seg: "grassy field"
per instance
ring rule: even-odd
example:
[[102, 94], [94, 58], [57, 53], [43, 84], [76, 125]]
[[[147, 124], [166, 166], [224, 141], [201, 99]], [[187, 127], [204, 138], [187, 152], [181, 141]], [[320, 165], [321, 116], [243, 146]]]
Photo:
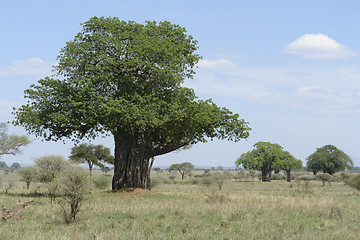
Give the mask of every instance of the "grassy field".
[[159, 180], [169, 179], [169, 173], [153, 174], [153, 179], [156, 183], [151, 192], [137, 189], [131, 191], [109, 192], [111, 176], [108, 176], [109, 183], [105, 190], [94, 190], [78, 215], [76, 222], [69, 224], [64, 224], [59, 206], [44, 196], [35, 197], [33, 193], [42, 191], [41, 187], [34, 184], [30, 185], [30, 190], [26, 190], [25, 183], [19, 181], [19, 176], [15, 173], [5, 174], [0, 171], [2, 182], [0, 201], [1, 206], [9, 208], [18, 200], [25, 201], [35, 200], [27, 207], [21, 210], [21, 220], [10, 219], [0, 222], [0, 240], [11, 239], [115, 239], [328, 239], [360, 239], [360, 233], [359, 225], [360, 219], [359, 205], [360, 201], [360, 196], [358, 192], [340, 182], [335, 182], [322, 187], [322, 183], [318, 181], [311, 181], [307, 189], [302, 181], [289, 183], [283, 180], [263, 183], [257, 180], [242, 182], [226, 181], [221, 192], [216, 185], [206, 186], [190, 179], [182, 182], [177, 175], [174, 180], [164, 181]]

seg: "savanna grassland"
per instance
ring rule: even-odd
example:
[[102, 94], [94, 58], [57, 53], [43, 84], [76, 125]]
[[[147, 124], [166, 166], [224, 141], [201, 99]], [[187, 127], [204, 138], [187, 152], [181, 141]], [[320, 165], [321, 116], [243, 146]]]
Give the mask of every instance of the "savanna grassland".
[[24, 182], [20, 182], [16, 172], [5, 174], [0, 170], [1, 186], [0, 205], [10, 210], [17, 200], [24, 202], [34, 200], [29, 206], [17, 210], [19, 218], [0, 222], [0, 240], [11, 239], [118, 239], [359, 239], [360, 233], [359, 225], [360, 219], [360, 194], [340, 181], [328, 183], [323, 187], [321, 182], [312, 180], [307, 187], [304, 182], [279, 180], [264, 183], [254, 178], [244, 181], [226, 180], [219, 192], [217, 184], [203, 184], [200, 178], [188, 177], [184, 181], [180, 181], [180, 174], [174, 175], [167, 172], [153, 173], [152, 177], [154, 184], [152, 191], [132, 189], [115, 192], [110, 191], [111, 176], [98, 172], [93, 175], [107, 182], [101, 189], [95, 187], [77, 216], [75, 222], [68, 224], [64, 223], [59, 206], [47, 197], [38, 183], [32, 183], [28, 191]]

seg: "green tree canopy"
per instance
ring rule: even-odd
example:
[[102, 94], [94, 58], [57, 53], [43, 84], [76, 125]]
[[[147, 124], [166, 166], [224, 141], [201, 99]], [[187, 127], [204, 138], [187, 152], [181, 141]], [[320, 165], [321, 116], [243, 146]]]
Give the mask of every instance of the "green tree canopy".
[[283, 170], [286, 172], [287, 176], [287, 182], [291, 182], [291, 171], [297, 169], [299, 169], [303, 167], [303, 165], [302, 161], [297, 159], [287, 151], [282, 151], [282, 153], [279, 159], [275, 165], [279, 170]]
[[27, 136], [24, 136], [10, 135], [7, 133], [8, 127], [7, 123], [1, 122], [0, 123], [0, 158], [4, 155], [15, 155], [20, 152], [20, 148], [30, 143], [30, 142]]
[[169, 168], [168, 170], [171, 171], [175, 170], [179, 172], [181, 174], [182, 178], [183, 181], [186, 175], [187, 174], [192, 173], [190, 172], [194, 169], [194, 165], [192, 163], [188, 162], [182, 162], [184, 163], [176, 164], [172, 164]]
[[110, 149], [101, 145], [96, 145], [83, 143], [83, 144], [78, 145], [73, 147], [71, 152], [70, 159], [71, 160], [78, 163], [87, 163], [89, 168], [90, 174], [92, 171], [92, 169], [94, 165], [102, 168], [102, 167], [106, 166], [103, 164], [108, 163], [113, 164], [114, 160], [113, 156], [111, 156], [110, 151]]
[[11, 168], [17, 169], [21, 167], [19, 163], [15, 162], [11, 165]]
[[25, 91], [25, 97], [30, 101], [14, 112], [15, 118], [14, 124], [24, 126], [28, 132], [49, 140], [58, 140], [64, 137], [75, 139], [92, 138], [102, 133], [109, 133], [113, 135], [115, 144], [115, 153], [113, 189], [125, 187], [138, 187], [145, 188], [149, 185], [150, 159], [155, 156], [165, 154], [185, 146], [217, 138], [237, 141], [249, 136], [249, 124], [227, 109], [218, 107], [210, 100], [198, 100], [193, 90], [180, 86], [186, 78], [191, 79], [194, 73], [194, 68], [201, 57], [195, 53], [197, 49], [197, 41], [187, 34], [184, 28], [168, 22], [147, 22], [143, 24], [121, 21], [117, 18], [101, 18], [95, 17], [84, 23], [82, 31], [75, 36], [74, 40], [67, 43], [58, 56], [59, 63], [55, 68], [56, 78], [45, 77]]
[[6, 168], [8, 168], [8, 164], [7, 166], [6, 162], [1, 161], [0, 163], [0, 167], [1, 169]]
[[39, 178], [38, 170], [34, 167], [27, 167], [19, 170], [18, 173], [21, 177], [20, 181], [22, 181], [26, 183], [26, 184], [28, 190], [31, 183], [32, 182], [36, 182]]
[[275, 144], [268, 142], [259, 142], [254, 145], [254, 150], [245, 153], [240, 156], [235, 163], [238, 166], [242, 165], [245, 168], [262, 171], [262, 181], [271, 181], [271, 173], [274, 169], [278, 169], [283, 170], [290, 169], [289, 172], [294, 166], [294, 162], [293, 164], [295, 158], [289, 153], [283, 150], [283, 149], [279, 144]]
[[352, 159], [346, 154], [341, 150], [332, 145], [326, 145], [318, 149], [314, 153], [307, 157], [307, 168], [315, 174], [320, 171], [332, 175], [336, 172], [346, 170], [344, 169], [351, 170], [354, 165]]

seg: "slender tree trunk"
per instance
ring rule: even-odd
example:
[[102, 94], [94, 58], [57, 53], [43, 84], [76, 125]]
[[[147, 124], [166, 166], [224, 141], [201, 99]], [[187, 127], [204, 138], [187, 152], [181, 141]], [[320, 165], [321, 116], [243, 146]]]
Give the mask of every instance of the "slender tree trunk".
[[149, 189], [150, 187], [149, 160], [151, 159], [145, 157], [146, 143], [143, 135], [139, 134], [137, 135], [129, 135], [114, 133], [115, 149], [114, 174], [112, 184], [112, 189], [115, 190], [123, 188], [140, 188]]
[[287, 174], [287, 182], [291, 182], [291, 171], [289, 170], [285, 170]]

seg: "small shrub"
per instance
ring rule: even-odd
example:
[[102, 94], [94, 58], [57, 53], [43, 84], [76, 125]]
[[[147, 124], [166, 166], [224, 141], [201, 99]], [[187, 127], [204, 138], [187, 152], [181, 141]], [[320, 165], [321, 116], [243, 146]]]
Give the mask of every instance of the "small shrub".
[[57, 202], [60, 206], [63, 212], [63, 216], [66, 223], [69, 223], [75, 221], [76, 216], [87, 197], [90, 192], [89, 176], [88, 172], [79, 167], [73, 166], [69, 166], [62, 170], [61, 172], [54, 182], [57, 184]]
[[205, 176], [207, 177], [203, 177], [201, 180], [201, 184], [202, 184], [208, 187], [212, 184], [213, 180], [210, 176]]
[[310, 175], [302, 175], [296, 178], [296, 179], [298, 183], [298, 189], [300, 192], [300, 185], [302, 181], [304, 184], [304, 190], [306, 193], [310, 193], [310, 181], [313, 180], [314, 180], [314, 176]]
[[319, 173], [316, 175], [316, 179], [321, 180], [323, 185], [324, 188], [326, 182], [330, 182], [332, 178], [332, 176], [330, 174], [326, 173]]
[[251, 176], [249, 172], [247, 171], [241, 170], [238, 172], [237, 173], [234, 178], [235, 178], [236, 181], [244, 181], [249, 180]]

